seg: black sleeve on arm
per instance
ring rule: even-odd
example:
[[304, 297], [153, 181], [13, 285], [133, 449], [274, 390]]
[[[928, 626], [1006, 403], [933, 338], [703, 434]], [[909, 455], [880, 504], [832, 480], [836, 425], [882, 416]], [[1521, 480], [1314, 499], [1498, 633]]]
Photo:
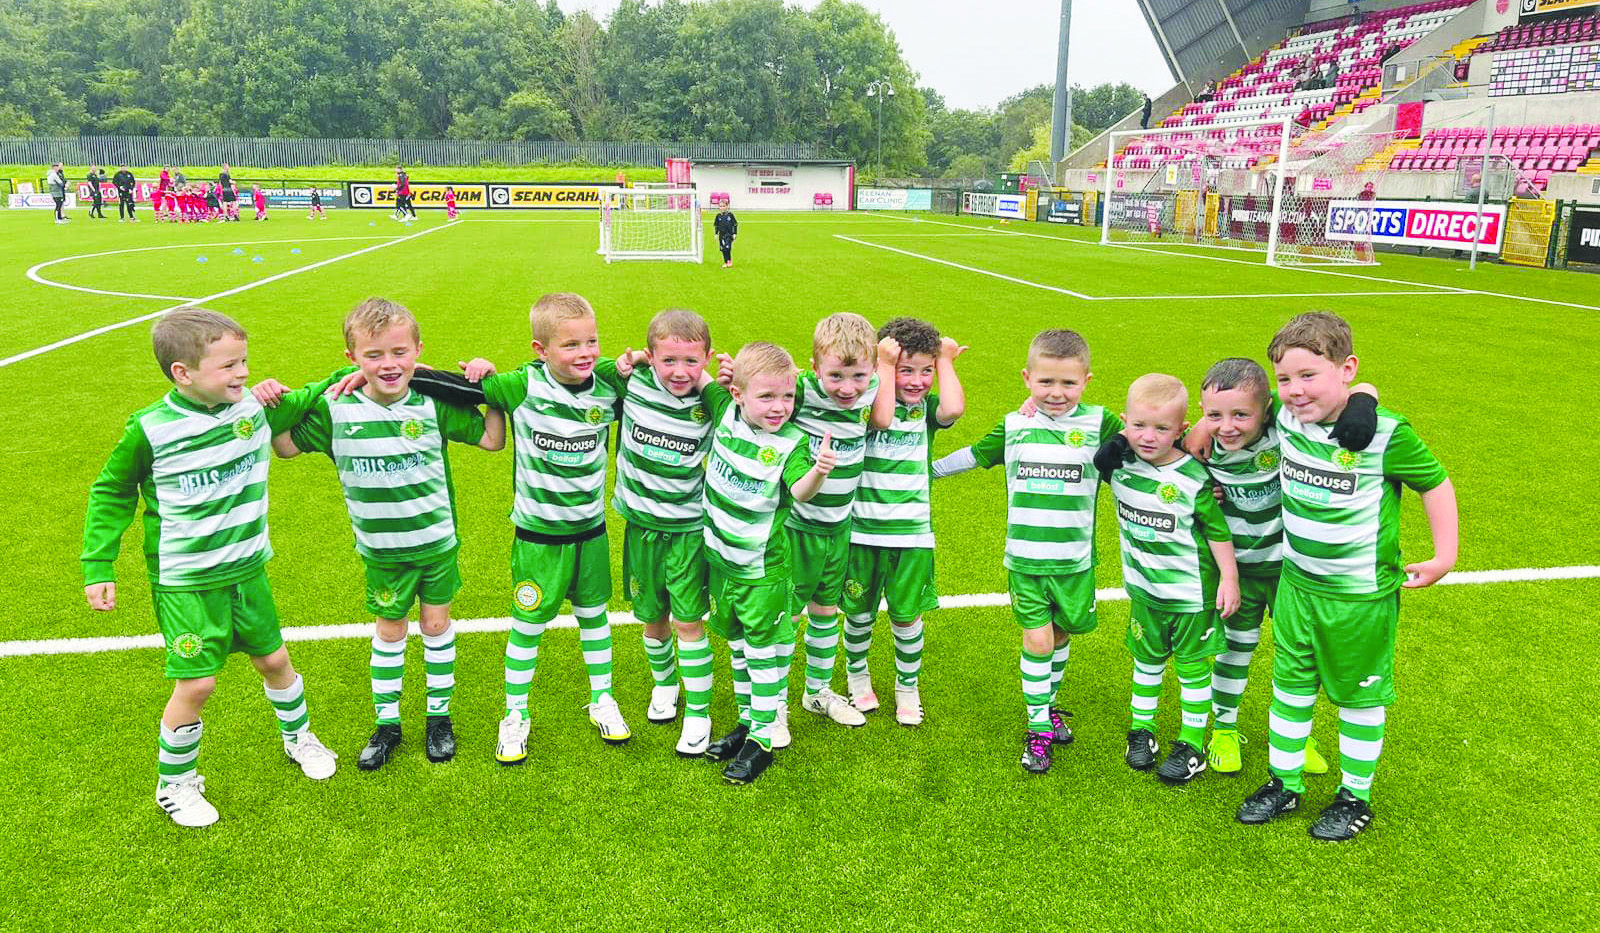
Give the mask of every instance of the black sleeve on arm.
[[473, 407], [486, 404], [487, 400], [481, 384], [470, 381], [463, 375], [435, 369], [416, 368], [410, 383], [419, 393], [434, 399], [467, 407]]

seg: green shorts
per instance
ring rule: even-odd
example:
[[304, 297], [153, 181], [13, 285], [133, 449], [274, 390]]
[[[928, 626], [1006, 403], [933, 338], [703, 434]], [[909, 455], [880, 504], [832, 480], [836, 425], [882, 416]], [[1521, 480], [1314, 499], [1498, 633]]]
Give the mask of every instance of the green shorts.
[[625, 528], [622, 567], [625, 596], [632, 604], [635, 617], [642, 623], [655, 623], [669, 618], [694, 623], [704, 618], [708, 609], [709, 570], [704, 548], [704, 531], [699, 529], [683, 532], [665, 532], [642, 527], [630, 522]]
[[1273, 610], [1274, 634], [1273, 683], [1295, 693], [1314, 693], [1320, 684], [1331, 702], [1340, 707], [1365, 708], [1391, 705], [1395, 702], [1394, 663], [1399, 605], [1399, 591], [1374, 600], [1342, 600], [1308, 593], [1286, 580], [1279, 587]]
[[795, 597], [802, 608], [810, 602], [823, 606], [840, 606], [848, 567], [850, 530], [847, 524], [831, 532], [819, 533], [789, 529], [790, 559]]
[[462, 587], [457, 558], [458, 550], [453, 548], [446, 553], [422, 561], [392, 564], [379, 564], [364, 560], [366, 580], [366, 609], [379, 618], [403, 621], [416, 601], [430, 605], [448, 606]]
[[1241, 574], [1239, 579], [1240, 585], [1240, 604], [1238, 610], [1224, 621], [1226, 631], [1237, 632], [1257, 631], [1261, 627], [1266, 613], [1271, 610], [1277, 593], [1279, 577], [1275, 575], [1250, 576]]
[[611, 566], [607, 535], [601, 534], [587, 540], [575, 543], [553, 544], [514, 539], [511, 554], [513, 585], [513, 616], [523, 622], [547, 623], [557, 615], [565, 598], [580, 607], [605, 606], [612, 594]]
[[1086, 634], [1094, 631], [1098, 625], [1095, 597], [1094, 574], [1091, 569], [1076, 573], [1043, 575], [1025, 574], [1013, 571], [1008, 573], [1011, 603], [1014, 619], [1023, 629], [1035, 629], [1053, 623], [1070, 635]]
[[927, 548], [890, 548], [867, 545], [855, 545], [850, 548], [843, 594], [843, 610], [848, 615], [876, 615], [880, 599], [887, 599], [890, 621], [897, 624], [911, 623], [926, 611], [938, 608], [938, 597], [935, 583], [934, 550]]
[[261, 570], [255, 575], [232, 585], [198, 591], [152, 590], [156, 618], [166, 647], [165, 675], [170, 678], [188, 679], [212, 676], [221, 671], [230, 652], [243, 652], [252, 657], [262, 657], [271, 654], [283, 645], [278, 615], [265, 571]]
[[1136, 599], [1130, 601], [1130, 624], [1125, 640], [1127, 647], [1135, 659], [1150, 664], [1162, 664], [1170, 657], [1182, 662], [1206, 659], [1221, 653], [1225, 647], [1225, 636], [1214, 609], [1195, 613], [1176, 613], [1154, 608]]
[[792, 617], [796, 610], [791, 580], [786, 576], [753, 581], [734, 578], [713, 569], [710, 575], [710, 616], [707, 624], [711, 631], [727, 639], [742, 639], [758, 647], [776, 644], [781, 640], [794, 642], [795, 632]]

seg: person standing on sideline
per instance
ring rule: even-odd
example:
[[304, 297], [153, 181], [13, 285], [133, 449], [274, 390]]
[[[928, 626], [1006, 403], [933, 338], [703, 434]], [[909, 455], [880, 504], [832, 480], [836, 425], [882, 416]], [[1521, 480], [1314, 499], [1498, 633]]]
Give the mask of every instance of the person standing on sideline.
[[239, 221], [237, 189], [231, 175], [230, 165], [223, 163], [220, 169], [218, 181], [219, 198], [222, 215], [221, 219], [225, 221]]
[[1149, 96], [1144, 94], [1141, 113], [1141, 128], [1148, 128], [1152, 110], [1153, 104]]
[[722, 209], [716, 216], [714, 220], [714, 229], [717, 235], [721, 252], [724, 260], [723, 268], [732, 267], [731, 254], [732, 245], [737, 235], [738, 223], [736, 218], [731, 211], [731, 206], [725, 202]]
[[125, 165], [119, 165], [119, 170], [112, 178], [112, 182], [118, 192], [119, 200], [119, 221], [126, 219], [136, 222], [134, 197], [135, 183], [135, 178]]
[[69, 222], [63, 211], [66, 195], [66, 180], [62, 163], [58, 162], [53, 164], [46, 178], [47, 189], [54, 202], [55, 216], [55, 222], [60, 225]]
[[103, 206], [103, 195], [102, 184], [107, 181], [107, 176], [99, 165], [91, 165], [86, 178], [89, 188], [89, 194], [91, 201], [91, 206], [88, 214], [90, 218], [99, 218], [104, 219]]
[[411, 187], [408, 175], [402, 166], [397, 166], [396, 191], [396, 219], [401, 221], [410, 220], [415, 220], [417, 216], [412, 201]]

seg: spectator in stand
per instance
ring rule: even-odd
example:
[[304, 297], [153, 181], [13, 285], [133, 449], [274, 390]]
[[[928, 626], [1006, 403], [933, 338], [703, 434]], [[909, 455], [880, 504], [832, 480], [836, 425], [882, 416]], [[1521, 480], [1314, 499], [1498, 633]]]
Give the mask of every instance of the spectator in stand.
[[136, 182], [134, 177], [125, 164], [121, 164], [117, 173], [112, 176], [112, 182], [117, 191], [119, 199], [119, 222], [126, 220], [138, 222], [135, 212], [135, 192]]
[[1350, 26], [1355, 27], [1360, 26], [1363, 22], [1366, 16], [1365, 12], [1360, 9], [1358, 4], [1352, 3], [1352, 14], [1350, 22]]
[[1200, 103], [1204, 103], [1211, 102], [1215, 97], [1217, 88], [1214, 80], [1205, 86], [1200, 94], [1196, 96], [1195, 102]]
[[101, 186], [107, 179], [103, 169], [96, 165], [91, 165], [85, 180], [88, 185], [91, 204], [88, 214], [90, 218], [105, 218], [103, 211], [103, 192]]
[[1148, 128], [1152, 110], [1153, 104], [1148, 94], [1144, 94], [1141, 113], [1141, 128]]
[[1380, 65], [1385, 63], [1391, 58], [1401, 51], [1404, 46], [1403, 43], [1396, 41], [1390, 45], [1388, 49], [1383, 53], [1380, 59]]
[[63, 209], [66, 197], [66, 180], [63, 164], [59, 162], [53, 164], [46, 178], [47, 191], [54, 201], [55, 217], [55, 223], [59, 225], [69, 222], [64, 213]]

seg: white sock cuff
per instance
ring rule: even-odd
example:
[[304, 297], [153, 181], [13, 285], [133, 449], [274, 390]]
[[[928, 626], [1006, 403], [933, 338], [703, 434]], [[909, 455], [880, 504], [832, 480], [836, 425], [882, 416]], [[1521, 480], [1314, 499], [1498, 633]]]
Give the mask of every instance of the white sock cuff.
[[586, 607], [573, 606], [573, 612], [574, 616], [579, 619], [589, 619], [606, 616], [607, 607], [603, 604], [598, 606]]
[[1341, 721], [1364, 726], [1376, 726], [1384, 724], [1386, 720], [1386, 707], [1379, 706], [1368, 708], [1355, 708], [1339, 707], [1338, 710]]
[[453, 621], [448, 623], [443, 631], [435, 635], [422, 634], [423, 645], [427, 648], [444, 648], [454, 641], [456, 634]]
[[303, 693], [303, 677], [297, 672], [293, 681], [287, 687], [280, 690], [271, 687], [263, 683], [264, 692], [270, 700], [282, 702], [290, 700]]

